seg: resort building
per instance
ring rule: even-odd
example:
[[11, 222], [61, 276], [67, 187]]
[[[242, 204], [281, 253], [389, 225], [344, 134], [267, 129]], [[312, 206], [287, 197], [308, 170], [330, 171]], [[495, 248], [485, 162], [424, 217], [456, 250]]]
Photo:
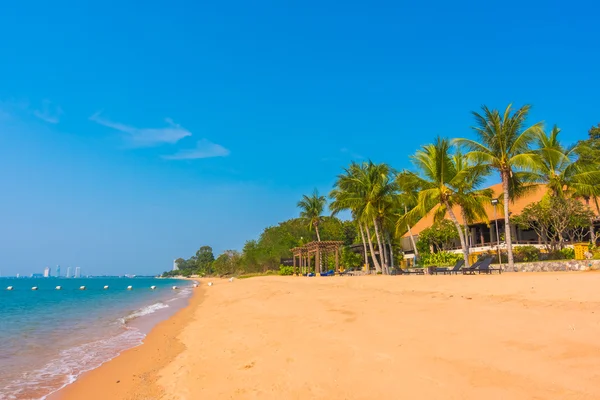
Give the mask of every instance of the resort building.
[[[507, 249], [504, 241], [505, 233], [504, 207], [500, 204], [495, 205], [489, 204], [486, 208], [486, 213], [489, 221], [477, 221], [468, 225], [468, 234], [466, 238], [471, 254], [475, 255], [500, 249]], [[511, 235], [513, 246], [534, 246], [540, 249], [544, 247], [542, 238], [533, 230], [523, 230], [511, 223]], [[528, 205], [540, 201], [548, 191], [545, 185], [539, 185], [524, 196], [510, 203], [509, 207], [511, 215], [519, 215]], [[424, 230], [432, 226], [434, 222], [434, 210], [410, 228], [415, 242], [418, 242], [419, 234]], [[410, 265], [415, 256], [415, 250], [409, 232], [402, 236], [401, 242], [404, 258]], [[494, 193], [493, 198], [500, 198], [503, 192], [501, 183], [490, 187]], [[448, 251], [455, 252], [462, 252], [460, 243], [457, 239]], [[464, 225], [459, 208], [455, 207], [453, 211], [460, 223]], [[595, 223], [596, 233], [600, 225], [600, 220], [596, 218]], [[597, 211], [592, 207], [593, 212], [598, 215]]]

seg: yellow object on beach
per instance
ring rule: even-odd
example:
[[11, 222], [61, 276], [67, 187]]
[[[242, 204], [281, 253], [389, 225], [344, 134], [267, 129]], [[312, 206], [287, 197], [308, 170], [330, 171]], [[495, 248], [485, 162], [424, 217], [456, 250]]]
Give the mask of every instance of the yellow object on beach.
[[588, 250], [588, 243], [576, 243], [575, 245], [574, 243], [575, 259], [578, 260], [584, 260], [585, 258], [585, 254]]

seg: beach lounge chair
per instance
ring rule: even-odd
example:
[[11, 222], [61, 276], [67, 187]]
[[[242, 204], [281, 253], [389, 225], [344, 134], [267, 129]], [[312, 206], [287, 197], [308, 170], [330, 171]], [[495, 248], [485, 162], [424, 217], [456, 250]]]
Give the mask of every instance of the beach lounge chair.
[[457, 261], [452, 269], [446, 267], [444, 268], [436, 267], [432, 268], [431, 272], [437, 275], [438, 273], [445, 274], [458, 274], [458, 273], [464, 264], [464, 261], [465, 260], [461, 259]]
[[488, 258], [487, 260], [486, 258], [486, 262], [484, 262], [477, 268], [477, 272], [480, 274], [482, 273], [491, 274], [495, 271], [498, 271], [500, 275], [502, 273], [502, 269], [501, 267], [497, 268], [491, 268], [491, 263], [492, 259]]
[[425, 273], [424, 269], [422, 268], [414, 268], [414, 270], [403, 269], [399, 268], [399, 275], [408, 275], [412, 274], [419, 275], [424, 275]]
[[471, 266], [471, 267], [466, 268], [462, 268], [463, 274], [470, 274], [472, 275], [476, 273], [474, 272], [479, 272], [480, 267], [485, 264], [487, 264], [488, 269], [491, 263], [492, 259], [491, 257], [487, 257], [483, 259], [478, 261]]

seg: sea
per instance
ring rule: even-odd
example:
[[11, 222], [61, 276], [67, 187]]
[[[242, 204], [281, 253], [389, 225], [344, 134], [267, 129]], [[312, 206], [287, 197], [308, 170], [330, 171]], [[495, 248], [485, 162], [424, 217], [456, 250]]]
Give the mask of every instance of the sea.
[[[97, 367], [120, 354], [123, 350], [140, 345], [146, 335], [155, 324], [167, 318], [186, 305], [193, 290], [193, 281], [150, 278], [36, 278], [0, 278], [0, 400], [17, 399], [43, 399], [74, 381], [83, 373]], [[150, 286], [157, 286], [153, 291]], [[7, 290], [10, 285], [13, 289]], [[35, 285], [38, 289], [32, 290]]]

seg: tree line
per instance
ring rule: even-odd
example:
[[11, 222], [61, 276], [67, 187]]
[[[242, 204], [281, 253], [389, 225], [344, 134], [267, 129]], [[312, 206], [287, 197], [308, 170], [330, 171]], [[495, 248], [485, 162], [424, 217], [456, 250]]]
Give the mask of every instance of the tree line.
[[[567, 240], [587, 238], [595, 247], [596, 241], [594, 223], [600, 210], [600, 124], [589, 129], [587, 138], [568, 146], [560, 141], [561, 131], [556, 125], [548, 132], [542, 122], [529, 123], [530, 104], [514, 110], [510, 105], [501, 111], [483, 106], [481, 112], [472, 112], [474, 123], [472, 128], [477, 140], [463, 138], [453, 139], [438, 137], [430, 144], [423, 145], [410, 157], [412, 168], [399, 171], [384, 163], [353, 162], [340, 173], [327, 199], [316, 191], [303, 197], [297, 204], [300, 210], [300, 217], [265, 229], [258, 240], [248, 240], [241, 252], [227, 251], [207, 265], [202, 253], [183, 262], [199, 273], [248, 272], [263, 272], [277, 269], [282, 258], [292, 256], [288, 250], [310, 240], [342, 240], [347, 245], [356, 244], [362, 247], [364, 259], [359, 261], [347, 249], [343, 252], [355, 262], [371, 263], [378, 273], [389, 274], [401, 255], [400, 238], [407, 232], [418, 260], [420, 251], [430, 250], [417, 245], [411, 227], [422, 218], [433, 213], [435, 223], [443, 223], [445, 228], [451, 225], [460, 244], [465, 265], [469, 265], [468, 225], [478, 221], [489, 222], [485, 207], [491, 204], [503, 207], [505, 228], [504, 237], [509, 267], [514, 265], [511, 224], [537, 231], [550, 248], [562, 248]], [[511, 216], [510, 204], [540, 184], [545, 184], [549, 191], [542, 202], [530, 205], [518, 216]], [[502, 184], [502, 194], [496, 199], [492, 190], [483, 186], [489, 176], [496, 176]], [[351, 221], [342, 221], [336, 217], [342, 210], [350, 213]], [[441, 241], [437, 251], [444, 251]], [[327, 206], [332, 215], [325, 216]], [[453, 233], [445, 235], [455, 238]]]

